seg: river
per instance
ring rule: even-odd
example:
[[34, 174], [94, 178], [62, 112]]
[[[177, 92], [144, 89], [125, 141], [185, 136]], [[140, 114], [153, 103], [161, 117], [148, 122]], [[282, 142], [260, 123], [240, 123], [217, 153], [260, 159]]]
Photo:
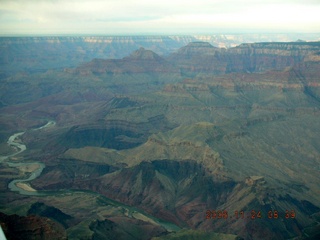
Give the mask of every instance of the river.
[[[120, 202], [115, 201], [95, 192], [78, 190], [72, 190], [50, 191], [38, 191], [29, 186], [27, 182], [31, 181], [40, 176], [42, 172], [45, 167], [45, 164], [40, 162], [30, 162], [26, 163], [22, 162], [16, 162], [14, 163], [8, 160], [13, 157], [21, 153], [27, 149], [26, 145], [23, 144], [19, 138], [26, 132], [18, 132], [9, 137], [7, 144], [10, 146], [18, 149], [18, 151], [14, 153], [4, 156], [0, 156], [0, 162], [6, 162], [9, 167], [14, 167], [19, 168], [33, 165], [33, 166], [37, 165], [27, 178], [20, 179], [16, 179], [12, 181], [8, 184], [8, 188], [12, 191], [20, 193], [18, 194], [33, 196], [46, 196], [59, 194], [63, 194], [75, 192], [84, 192], [88, 194], [92, 194], [101, 196], [107, 202], [112, 205], [123, 207], [128, 213], [128, 217], [133, 217], [138, 214], [141, 214], [157, 224], [162, 226], [168, 231], [177, 231], [181, 228], [172, 223], [164, 221], [147, 214], [140, 210], [134, 207], [128, 206]], [[46, 124], [38, 128], [32, 129], [32, 131], [40, 130], [46, 128], [53, 127], [56, 123], [53, 121], [48, 121]]]
[[[44, 195], [39, 192], [33, 189], [27, 185], [25, 185], [25, 183], [33, 180], [39, 176], [42, 172], [45, 167], [45, 164], [40, 162], [30, 162], [26, 163], [22, 162], [16, 162], [14, 163], [10, 161], [5, 162], [7, 163], [9, 167], [15, 167], [17, 168], [35, 165], [39, 166], [31, 172], [28, 178], [20, 179], [16, 179], [10, 182], [8, 186], [8, 187], [11, 191], [15, 191], [21, 193], [19, 194], [28, 195]], [[14, 153], [10, 154], [6, 156], [1, 156], [0, 161], [3, 162], [3, 161], [13, 157], [21, 153], [27, 149], [26, 145], [17, 139], [22, 136], [25, 132], [18, 132], [20, 133], [16, 133], [9, 137], [7, 144], [10, 146], [18, 149], [18, 151]], [[52, 127], [56, 124], [55, 121], [48, 121], [46, 124], [38, 128], [32, 129], [34, 131], [40, 130], [45, 128]]]

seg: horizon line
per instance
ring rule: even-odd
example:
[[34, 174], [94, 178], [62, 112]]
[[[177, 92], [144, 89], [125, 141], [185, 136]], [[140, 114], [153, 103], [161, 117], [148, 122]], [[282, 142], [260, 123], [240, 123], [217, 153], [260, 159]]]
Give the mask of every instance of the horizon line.
[[156, 37], [167, 36], [204, 36], [227, 35], [282, 35], [280, 34], [287, 35], [315, 35], [319, 34], [320, 37], [320, 32], [253, 32], [248, 32], [228, 32], [206, 33], [133, 33], [123, 33], [117, 34], [107, 33], [109, 34], [103, 33], [6, 33], [0, 33], [0, 37], [68, 37], [72, 36], [85, 37], [91, 36], [92, 37], [125, 37], [134, 36], [139, 37], [139, 36], [143, 37], [152, 36]]

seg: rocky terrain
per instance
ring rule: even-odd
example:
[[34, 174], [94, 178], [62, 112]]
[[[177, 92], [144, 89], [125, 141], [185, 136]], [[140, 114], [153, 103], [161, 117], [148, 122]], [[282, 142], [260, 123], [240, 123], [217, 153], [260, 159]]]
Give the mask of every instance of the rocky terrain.
[[25, 217], [14, 215], [7, 215], [0, 212], [0, 223], [3, 230], [8, 240], [13, 239], [67, 239], [67, 235], [65, 229], [58, 223], [48, 218], [31, 215]]
[[[163, 51], [138, 46], [126, 56], [105, 58], [96, 49], [84, 54], [87, 62], [67, 64], [57, 69], [50, 68], [51, 60], [61, 56], [48, 55], [42, 66], [47, 71], [37, 71], [38, 63], [30, 64], [21, 59], [21, 65], [28, 71], [6, 71], [1, 79], [0, 150], [2, 157], [16, 151], [5, 143], [12, 134], [25, 131], [18, 140], [27, 146], [26, 151], [1, 162], [1, 208], [6, 220], [2, 220], [4, 224], [11, 221], [19, 222], [26, 218], [42, 218], [36, 227], [41, 229], [42, 219], [48, 219], [64, 230], [68, 239], [101, 239], [116, 235], [118, 239], [174, 239], [178, 238], [225, 239], [318, 239], [320, 217], [319, 178], [320, 140], [318, 135], [320, 111], [320, 42], [275, 42], [249, 43], [226, 49], [197, 41], [180, 46], [169, 47], [177, 37], [156, 38], [163, 43]], [[7, 189], [10, 180], [26, 178], [32, 169], [9, 166], [7, 161], [29, 163], [35, 165], [35, 161], [46, 164], [40, 176], [27, 184], [38, 191], [28, 197]], [[107, 44], [107, 38], [71, 38], [52, 38], [52, 43], [68, 43], [67, 59], [80, 57], [70, 41], [87, 41]], [[40, 55], [48, 47], [40, 37], [39, 45], [28, 39], [40, 49], [34, 56]], [[127, 38], [123, 46], [135, 47], [139, 38]], [[40, 128], [49, 120], [56, 122], [52, 127]], [[9, 234], [17, 231], [7, 227]]]
[[283, 42], [296, 41], [302, 38], [307, 41], [320, 41], [319, 34], [282, 34], [240, 34], [232, 35], [228, 34], [222, 35], [215, 34], [215, 35], [156, 36], [53, 36], [41, 36], [7, 37], [0, 37], [0, 43], [1, 47], [0, 52], [0, 63], [2, 67], [0, 71], [0, 78], [5, 77], [18, 72], [45, 72], [49, 69], [62, 69], [68, 67], [75, 67], [82, 63], [88, 62], [95, 58], [113, 59], [117, 59], [125, 57], [141, 47], [151, 50], [160, 55], [167, 55], [174, 52], [189, 43], [198, 41], [207, 42], [217, 47], [226, 48], [234, 47], [242, 43], [265, 42], [278, 41]]

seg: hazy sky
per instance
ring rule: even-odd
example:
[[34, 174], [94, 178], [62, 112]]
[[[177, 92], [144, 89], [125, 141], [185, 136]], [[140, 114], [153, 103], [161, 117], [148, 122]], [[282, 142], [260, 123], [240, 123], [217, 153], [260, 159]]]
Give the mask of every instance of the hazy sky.
[[174, 34], [205, 33], [266, 32], [320, 32], [320, 0], [153, 0], [76, 0], [0, 0], [0, 34], [109, 34], [113, 35], [122, 34]]

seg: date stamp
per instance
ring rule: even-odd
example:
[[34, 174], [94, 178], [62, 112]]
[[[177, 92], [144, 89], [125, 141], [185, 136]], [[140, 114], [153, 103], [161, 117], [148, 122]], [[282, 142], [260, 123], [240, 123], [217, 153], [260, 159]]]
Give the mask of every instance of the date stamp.
[[226, 210], [207, 210], [206, 213], [205, 218], [208, 219], [249, 219], [253, 220], [258, 219], [292, 219], [296, 218], [296, 214], [294, 210], [288, 210], [282, 211], [272, 210], [265, 212], [255, 210], [247, 211], [239, 211], [229, 212]]

